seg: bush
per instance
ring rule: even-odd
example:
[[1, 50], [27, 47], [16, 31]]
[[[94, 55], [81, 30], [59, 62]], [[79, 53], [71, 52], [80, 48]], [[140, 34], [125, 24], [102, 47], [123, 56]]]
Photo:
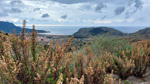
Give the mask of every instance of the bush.
[[124, 53], [123, 57], [113, 56], [114, 63], [113, 67], [115, 75], [116, 73], [122, 80], [123, 78], [123, 80], [128, 78], [129, 76], [133, 75], [133, 71], [135, 67], [134, 61], [131, 59], [129, 59]]
[[95, 57], [94, 55], [88, 47], [85, 51], [85, 54], [80, 54], [76, 56], [73, 57], [74, 48], [70, 49], [73, 51], [68, 52], [69, 47], [73, 38], [73, 35], [66, 44], [58, 45], [60, 44], [56, 43], [54, 48], [52, 51], [52, 42], [50, 42], [49, 48], [45, 50], [43, 46], [39, 47], [37, 44], [37, 39], [36, 41], [37, 33], [35, 32], [35, 28], [33, 25], [33, 30], [31, 34], [29, 34], [29, 37], [25, 36], [25, 25], [26, 21], [24, 21], [23, 28], [20, 36], [16, 36], [16, 34], [8, 34], [8, 36], [3, 34], [4, 33], [0, 33], [0, 83], [7, 84], [54, 84], [58, 84], [62, 83], [67, 84], [96, 84], [98, 83], [101, 84], [105, 83], [105, 80], [112, 83], [112, 81], [109, 81], [107, 77], [104, 75], [106, 75], [105, 68], [106, 62], [102, 63], [98, 58], [95, 62]]
[[147, 52], [149, 49], [145, 44], [143, 47], [142, 43], [144, 42], [139, 42], [141, 43], [135, 44], [133, 46], [131, 57], [133, 58], [135, 66], [134, 73], [134, 75], [137, 77], [141, 77], [139, 78], [143, 77], [144, 73], [145, 74], [148, 67], [149, 59], [149, 53]]
[[[58, 45], [60, 44], [56, 43], [54, 49], [52, 49], [53, 45], [52, 46], [53, 42], [50, 42], [49, 48], [45, 49], [44, 50], [44, 46], [37, 45], [37, 32], [35, 32], [35, 26], [33, 26], [33, 29], [31, 35], [30, 32], [28, 38], [25, 34], [25, 24], [26, 22], [24, 20], [23, 28], [19, 37], [15, 34], [11, 34], [5, 35], [2, 33], [0, 33], [0, 83], [7, 84], [61, 84], [59, 83], [69, 84], [112, 84], [114, 83], [114, 79], [112, 77], [113, 72], [118, 75], [121, 79], [125, 79], [132, 75], [134, 75], [137, 77], [143, 77], [143, 75], [146, 71], [149, 63], [150, 63], [149, 58], [150, 60], [150, 41], [143, 41], [135, 43], [132, 44], [134, 45], [129, 44], [128, 40], [126, 41], [122, 39], [112, 38], [97, 38], [97, 40], [93, 41], [92, 45], [91, 45], [81, 48], [82, 51], [77, 50], [79, 51], [74, 52], [75, 48], [74, 47], [70, 49], [72, 51], [68, 51], [69, 48], [73, 38], [73, 35], [66, 44]], [[111, 75], [107, 75], [107, 71], [109, 72], [113, 71]]]
[[[114, 62], [114, 66], [117, 66], [114, 68], [116, 68], [115, 70], [120, 77], [120, 78], [125, 79], [129, 76], [132, 75], [136, 76], [137, 77], [143, 77], [143, 76], [146, 72], [148, 65], [148, 57], [149, 57], [146, 51], [147, 51], [148, 48], [145, 48], [145, 47], [140, 44], [142, 43], [134, 43], [132, 46], [132, 47], [127, 48], [118, 52], [117, 55], [118, 56], [113, 56], [114, 58], [113, 57]], [[126, 75], [128, 76], [123, 76], [123, 74]], [[118, 68], [118, 72], [117, 70]], [[121, 72], [122, 71], [124, 72]], [[125, 73], [127, 74], [124, 74]]]
[[40, 49], [37, 49], [37, 39], [36, 41], [37, 34], [35, 31], [35, 29], [33, 25], [33, 30], [31, 34], [30, 35], [29, 33], [30, 37], [26, 37], [25, 34], [25, 20], [24, 23], [23, 28], [21, 33], [21, 37], [17, 36], [15, 35], [17, 34], [10, 34], [7, 36], [3, 35], [3, 33], [1, 33], [0, 38], [0, 53], [1, 51], [0, 58], [1, 56], [0, 63], [0, 76], [3, 83], [6, 82], [6, 83], [17, 84], [21, 83], [25, 84], [34, 83], [34, 84], [38, 83], [42, 84], [47, 83], [56, 83], [57, 80], [62, 69], [65, 69], [63, 73], [63, 74], [66, 73], [66, 76], [70, 77], [69, 76], [69, 71], [68, 66], [71, 60], [72, 52], [68, 53], [66, 53], [68, 49], [73, 38], [73, 37], [70, 39], [66, 45], [59, 46], [59, 45], [60, 44], [56, 43], [54, 51], [52, 51], [52, 42], [51, 42], [49, 47], [48, 50], [45, 50], [42, 46], [39, 52], [36, 51]]
[[130, 45], [129, 42], [129, 40], [127, 40], [115, 37], [105, 37], [101, 36], [99, 37], [95, 37], [93, 41], [92, 45], [88, 45], [91, 47], [93, 53], [97, 54], [98, 56], [104, 52], [102, 51], [107, 51], [109, 53], [115, 53], [119, 51], [120, 49], [121, 48], [126, 47]]
[[148, 56], [148, 62], [149, 60], [148, 64], [150, 67], [150, 40], [144, 40], [138, 43], [138, 44], [142, 46], [143, 48], [144, 53]]

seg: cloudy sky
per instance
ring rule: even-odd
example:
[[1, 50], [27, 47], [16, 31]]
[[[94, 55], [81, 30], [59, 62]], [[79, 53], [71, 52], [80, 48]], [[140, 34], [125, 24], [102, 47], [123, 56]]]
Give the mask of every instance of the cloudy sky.
[[86, 26], [90, 25], [97, 26], [105, 25], [116, 26], [150, 26], [150, 0], [0, 0], [0, 21], [7, 21], [12, 22], [17, 25], [21, 25], [23, 20], [26, 20], [29, 26], [33, 24], [37, 25], [62, 26], [62, 25], [71, 26], [69, 25], [78, 26]]

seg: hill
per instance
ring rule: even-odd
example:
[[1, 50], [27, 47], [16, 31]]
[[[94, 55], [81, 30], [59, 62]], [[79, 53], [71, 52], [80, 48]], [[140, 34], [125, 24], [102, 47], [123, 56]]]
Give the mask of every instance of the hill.
[[[16, 26], [12, 23], [8, 22], [0, 21], [0, 31], [3, 31], [9, 33], [13, 33], [14, 29], [16, 30], [16, 33], [21, 33], [19, 32], [23, 29], [20, 27]], [[39, 32], [37, 33], [47, 33], [47, 31], [41, 30], [35, 30]], [[29, 32], [27, 31], [32, 32], [32, 29], [30, 29], [26, 28], [26, 32]]]
[[93, 28], [83, 28], [79, 29], [80, 30], [73, 34], [75, 37], [76, 38], [87, 38], [92, 36], [96, 36], [106, 34], [104, 35], [118, 36], [125, 36], [126, 34], [122, 32], [112, 28], [104, 27], [95, 27], [97, 28], [91, 27]]
[[135, 35], [146, 35], [150, 34], [150, 27], [148, 28], [142, 29], [132, 34]]
[[137, 39], [150, 39], [150, 27], [148, 28], [142, 29], [134, 33], [132, 33], [131, 32], [130, 37]]

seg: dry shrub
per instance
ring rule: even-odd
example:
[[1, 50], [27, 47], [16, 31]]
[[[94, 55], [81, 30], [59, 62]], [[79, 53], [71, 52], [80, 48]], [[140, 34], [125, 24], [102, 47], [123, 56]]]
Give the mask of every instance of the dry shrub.
[[88, 47], [87, 47], [86, 51], [86, 55], [80, 54], [79, 55], [75, 57], [75, 62], [74, 67], [72, 63], [73, 57], [74, 56], [72, 56], [74, 48], [73, 47], [71, 52], [67, 52], [73, 38], [73, 35], [66, 44], [58, 45], [60, 44], [56, 43], [54, 49], [52, 49], [52, 43], [51, 41], [49, 47], [46, 51], [43, 46], [39, 48], [38, 50], [36, 36], [37, 38], [37, 32], [35, 32], [35, 26], [33, 26], [33, 29], [31, 35], [29, 32], [29, 37], [26, 36], [25, 31], [25, 27], [26, 21], [24, 21], [22, 30], [20, 36], [18, 36], [15, 34], [10, 34], [7, 36], [2, 33], [0, 33], [0, 83], [15, 84], [66, 84], [102, 84], [106, 82], [104, 81], [109, 79], [104, 75], [106, 75], [105, 66], [109, 64], [106, 62], [102, 62], [97, 58], [94, 55]]
[[[75, 66], [73, 71], [74, 71], [74, 75], [73, 73], [74, 77], [75, 77], [79, 79], [81, 79], [84, 74], [84, 83], [87, 84], [103, 84], [104, 82], [104, 80], [106, 76], [106, 69], [109, 64], [107, 62], [103, 62], [102, 63], [101, 58], [99, 58], [92, 53], [91, 49], [87, 46], [85, 50], [85, 54], [82, 53], [78, 54], [75, 60]], [[76, 75], [75, 73], [76, 71], [77, 73]]]
[[101, 64], [94, 63], [94, 64], [92, 67], [90, 63], [89, 65], [85, 70], [85, 80], [88, 80], [84, 82], [87, 84], [100, 84], [104, 82], [105, 74], [106, 76], [105, 67], [100, 66], [103, 64], [99, 63]]
[[149, 49], [150, 51], [149, 44], [146, 42], [148, 41], [143, 41], [138, 43], [133, 45], [132, 54], [131, 56], [134, 61], [135, 67], [134, 71], [134, 75], [137, 77], [144, 77], [142, 76], [146, 73], [148, 66], [150, 54], [150, 53]]
[[132, 75], [134, 75], [138, 77], [143, 77], [143, 73], [144, 75], [147, 69], [149, 63], [150, 65], [150, 41], [147, 40], [136, 43], [133, 44], [131, 48], [125, 48], [125, 50], [121, 50], [116, 54], [110, 53], [106, 51], [102, 50], [103, 54], [99, 55], [101, 56], [96, 56], [97, 54], [92, 52], [91, 48], [87, 46], [85, 50], [85, 55], [84, 52], [83, 52], [79, 54], [73, 58], [74, 48], [70, 49], [73, 51], [68, 51], [69, 48], [73, 38], [73, 35], [66, 44], [59, 45], [58, 42], [55, 45], [54, 49], [52, 49], [53, 46], [51, 41], [49, 47], [46, 51], [43, 46], [39, 49], [37, 46], [37, 32], [35, 32], [35, 26], [33, 26], [33, 28], [32, 33], [29, 33], [29, 37], [26, 36], [25, 31], [25, 27], [26, 21], [24, 21], [22, 30], [20, 36], [17, 36], [15, 32], [15, 34], [11, 34], [5, 35], [2, 33], [0, 33], [0, 83], [15, 84], [70, 84], [112, 84], [114, 83], [114, 79], [112, 78], [113, 72], [109, 77], [106, 72], [107, 71], [111, 72], [113, 70], [115, 74], [119, 75], [120, 79], [125, 79]]
[[77, 56], [75, 60], [75, 64], [74, 71], [78, 73], [73, 75], [75, 76], [73, 77], [77, 77], [81, 78], [82, 76], [83, 75], [84, 75], [83, 71], [84, 73], [84, 63], [85, 61], [83, 53], [81, 53], [78, 55]]
[[117, 56], [110, 53], [107, 53], [106, 50], [103, 54], [102, 59], [104, 62], [108, 62], [109, 64], [109, 65], [106, 71], [109, 72], [111, 72], [113, 70], [115, 74], [117, 74], [120, 78], [124, 80], [125, 79], [126, 79], [133, 74], [133, 71], [135, 66], [134, 65], [134, 61], [130, 59], [125, 55], [127, 54], [123, 54], [126, 52], [122, 51], [121, 54], [121, 56]]
[[[122, 51], [121, 57], [125, 57], [129, 60], [133, 61], [134, 67], [133, 71], [133, 75], [137, 77], [143, 77], [144, 73], [145, 74], [148, 67], [149, 56], [148, 49], [149, 51], [148, 43], [142, 41], [142, 42], [135, 43], [133, 44], [131, 49], [127, 49], [124, 51]], [[144, 46], [143, 44], [144, 42]]]
[[138, 44], [142, 46], [143, 48], [144, 53], [148, 56], [148, 62], [149, 60], [148, 64], [150, 67], [150, 40], [142, 40], [144, 41], [140, 41]]
[[111, 73], [112, 69], [113, 71], [114, 66], [114, 62], [113, 55], [111, 53], [107, 53], [107, 51], [103, 51], [103, 55], [101, 57], [102, 61], [101, 59], [102, 62], [107, 62], [107, 67], [106, 65], [107, 69], [106, 67], [106, 72]]
[[128, 78], [129, 76], [133, 75], [137, 77], [143, 77], [143, 76], [146, 72], [148, 66], [149, 60], [148, 62], [149, 56], [148, 50], [149, 50], [148, 44], [144, 44], [143, 46], [143, 42], [138, 42], [140, 43], [134, 43], [131, 48], [127, 48], [124, 50], [120, 50], [117, 55], [118, 56], [105, 52], [107, 53], [104, 53], [103, 61], [109, 61], [107, 62], [111, 65], [107, 68], [107, 71], [114, 70], [114, 73], [118, 75], [122, 80], [123, 78], [123, 80]]
[[84, 81], [84, 75], [79, 79], [78, 80], [75, 76], [75, 78], [71, 78], [70, 82], [69, 80], [68, 82], [68, 78], [66, 84], [85, 84]]
[[15, 34], [10, 34], [7, 36], [3, 35], [3, 33], [0, 34], [0, 59], [0, 76], [3, 83], [17, 84], [22, 83], [24, 84], [35, 83], [33, 84], [38, 83], [42, 84], [47, 83], [56, 83], [56, 82], [58, 79], [60, 72], [60, 71], [62, 68], [66, 68], [65, 73], [66, 71], [69, 78], [68, 70], [69, 67], [68, 66], [71, 60], [72, 52], [68, 53], [66, 53], [73, 38], [73, 37], [65, 44], [67, 45], [61, 45], [61, 46], [56, 43], [54, 51], [52, 51], [52, 42], [51, 42], [48, 50], [47, 51], [43, 49], [43, 46], [39, 52], [37, 50], [37, 42], [36, 38], [37, 36], [37, 32], [35, 32], [35, 28], [33, 25], [33, 30], [31, 34], [30, 35], [29, 33], [30, 37], [26, 37], [25, 34], [25, 25], [26, 21], [24, 21], [23, 26], [22, 32], [20, 37]]
[[[107, 77], [105, 77], [104, 82], [104, 84], [114, 84], [115, 79], [113, 79], [112, 75], [113, 77], [113, 70], [112, 70], [110, 75], [107, 75]], [[119, 84], [120, 84], [120, 83], [119, 82]]]
[[86, 79], [85, 84], [103, 84], [104, 82], [104, 81], [106, 74], [107, 62], [102, 63], [102, 62], [99, 57], [98, 59], [97, 56], [95, 56], [92, 52], [88, 46], [86, 49], [86, 67], [84, 71], [85, 73], [85, 81]]
[[120, 78], [124, 80], [125, 79], [126, 79], [133, 74], [133, 72], [135, 65], [133, 60], [128, 58], [124, 53], [125, 52], [121, 52], [123, 53], [123, 57], [113, 56], [114, 63], [113, 67], [114, 69], [114, 73], [118, 75]]

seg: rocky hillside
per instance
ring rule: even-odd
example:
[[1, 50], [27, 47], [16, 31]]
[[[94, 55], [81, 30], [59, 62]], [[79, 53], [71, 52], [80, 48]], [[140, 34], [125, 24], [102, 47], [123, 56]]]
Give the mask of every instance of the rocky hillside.
[[[23, 29], [20, 27], [16, 26], [12, 23], [8, 22], [0, 21], [0, 31], [3, 31], [9, 33], [13, 33], [14, 29], [16, 30], [16, 33], [21, 33], [19, 32]], [[40, 30], [35, 30], [39, 32], [37, 33], [46, 33], [48, 31]], [[26, 32], [29, 32], [27, 31], [32, 32], [32, 29], [27, 29], [26, 27]]]
[[148, 28], [142, 29], [132, 34], [137, 35], [146, 35], [150, 34], [150, 27]]
[[104, 34], [114, 36], [125, 36], [126, 34], [122, 32], [112, 28], [104, 27], [98, 27], [94, 28], [95, 27], [91, 28], [84, 28], [78, 29], [80, 30], [75, 33], [74, 34], [75, 38], [87, 38], [93, 36], [103, 35]]
[[140, 39], [150, 39], [150, 27], [148, 28], [142, 29], [134, 33], [131, 33], [130, 36], [131, 38]]

